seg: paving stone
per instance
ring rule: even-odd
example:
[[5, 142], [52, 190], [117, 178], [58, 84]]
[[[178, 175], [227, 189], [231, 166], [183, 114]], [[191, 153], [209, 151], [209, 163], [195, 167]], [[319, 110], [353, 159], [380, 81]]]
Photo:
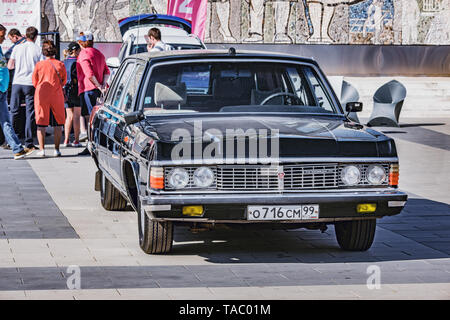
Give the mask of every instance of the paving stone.
[[[2, 165], [9, 169], [0, 171], [0, 181], [12, 181], [15, 183], [4, 184], [0, 185], [0, 192], [2, 192], [2, 205], [3, 209], [0, 213], [0, 239], [22, 239], [59, 238], [77, 238], [78, 236], [67, 220], [58, 208], [27, 161], [18, 161], [1, 159]], [[47, 217], [45, 226], [38, 224], [34, 218], [40, 215]], [[0, 150], [0, 157], [9, 151]]]
[[[436, 197], [449, 188], [442, 178], [430, 179], [416, 168], [426, 162], [431, 172], [440, 165], [443, 177], [448, 176], [444, 160], [448, 159], [447, 148], [419, 135], [425, 131], [407, 127], [409, 138], [395, 137], [401, 156], [401, 183], [404, 182], [410, 198], [401, 215], [379, 219], [374, 245], [367, 252], [345, 252], [338, 247], [332, 226], [324, 233], [305, 229], [273, 231], [220, 230], [192, 235], [186, 228], [176, 228], [174, 251], [168, 255], [146, 255], [139, 249], [136, 233], [136, 216], [132, 211], [109, 213], [100, 206], [98, 193], [92, 191], [92, 177], [96, 169], [90, 158], [79, 158], [76, 163], [66, 163], [64, 159], [31, 160], [22, 162], [1, 159], [3, 165], [11, 169], [0, 172], [0, 191], [5, 190], [0, 220], [0, 299], [4, 292], [11, 292], [11, 296], [23, 296], [24, 292], [36, 297], [42, 296], [55, 297], [59, 290], [66, 299], [125, 298], [135, 295], [169, 299], [182, 297], [243, 298], [301, 297], [306, 298], [396, 298], [400, 289], [403, 297], [423, 297], [419, 284], [428, 285], [425, 289], [431, 293], [433, 288], [444, 292], [445, 285], [449, 286], [450, 258], [448, 242], [450, 230], [450, 214], [448, 197]], [[380, 266], [383, 293], [367, 292], [367, 266]], [[72, 264], [81, 266], [81, 291], [66, 290], [68, 276], [67, 266]], [[426, 132], [427, 136], [446, 141], [447, 137]], [[61, 180], [72, 181], [70, 185], [61, 185]], [[422, 162], [416, 161], [419, 154]]]

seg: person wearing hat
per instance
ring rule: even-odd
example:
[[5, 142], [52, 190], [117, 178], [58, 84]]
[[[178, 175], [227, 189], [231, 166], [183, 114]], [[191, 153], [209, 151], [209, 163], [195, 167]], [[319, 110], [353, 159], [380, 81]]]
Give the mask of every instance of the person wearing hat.
[[[81, 109], [80, 100], [78, 94], [78, 80], [76, 66], [77, 58], [81, 50], [80, 45], [73, 40], [64, 51], [66, 57], [63, 61], [66, 69], [67, 77], [67, 81], [64, 87], [68, 101], [65, 103], [66, 115], [66, 119], [64, 127], [65, 137], [63, 145], [65, 147], [82, 147], [79, 140], [80, 136], [80, 123]], [[72, 128], [73, 125], [74, 139], [73, 143], [70, 143], [70, 135]]]
[[[98, 99], [106, 90], [107, 82], [110, 72], [106, 64], [105, 56], [98, 50], [94, 46], [94, 39], [92, 33], [88, 32], [84, 33], [82, 32], [78, 38], [78, 42], [82, 48], [77, 60], [78, 92], [80, 97], [81, 109], [81, 115], [86, 118], [86, 123], [89, 123], [89, 116]], [[79, 155], [90, 155], [88, 148], [79, 153]]]

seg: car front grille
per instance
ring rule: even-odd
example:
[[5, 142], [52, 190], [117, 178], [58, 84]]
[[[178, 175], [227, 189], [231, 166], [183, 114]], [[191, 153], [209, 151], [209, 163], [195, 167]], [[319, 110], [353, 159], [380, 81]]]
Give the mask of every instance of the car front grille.
[[279, 184], [278, 177], [278, 171], [277, 167], [263, 166], [241, 165], [243, 166], [219, 166], [217, 172], [217, 188], [220, 190], [274, 190], [278, 189]]
[[312, 165], [305, 165], [287, 166], [283, 168], [285, 173], [284, 180], [284, 189], [291, 190], [313, 189], [330, 188], [336, 188], [338, 185], [339, 177], [338, 164], [316, 164]]
[[219, 167], [217, 171], [217, 188], [220, 190], [297, 190], [307, 189], [328, 188], [337, 187], [337, 164], [325, 165], [305, 165], [285, 166], [281, 167], [275, 166], [227, 166]]
[[[216, 177], [216, 182], [210, 187], [216, 190], [239, 191], [278, 191], [282, 190], [291, 191], [300, 190], [331, 189], [342, 188], [346, 187], [340, 179], [342, 169], [349, 164], [327, 163], [325, 164], [302, 164], [278, 166], [250, 165], [223, 165], [212, 167]], [[365, 175], [369, 164], [352, 164], [359, 167], [362, 175], [360, 183], [355, 187], [368, 186], [373, 186], [367, 180]], [[184, 167], [189, 173], [190, 177], [197, 167]], [[382, 164], [387, 177], [389, 174], [389, 164]], [[195, 188], [191, 177], [187, 189]], [[166, 190], [172, 190], [167, 182], [167, 173], [166, 176]], [[382, 185], [387, 187], [388, 181], [387, 178]], [[171, 168], [166, 168], [166, 173], [170, 172]]]

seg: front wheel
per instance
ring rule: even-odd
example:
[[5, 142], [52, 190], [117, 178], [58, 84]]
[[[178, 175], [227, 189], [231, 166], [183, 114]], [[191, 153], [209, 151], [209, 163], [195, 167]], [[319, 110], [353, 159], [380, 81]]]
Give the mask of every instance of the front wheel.
[[368, 250], [371, 246], [373, 242], [376, 228], [376, 219], [371, 219], [369, 220], [364, 220], [344, 221], [335, 223], [335, 231], [336, 237], [340, 247], [344, 250], [351, 251], [364, 251]]
[[172, 248], [173, 240], [173, 229], [174, 231], [173, 223], [169, 221], [160, 222], [149, 219], [147, 215], [141, 205], [139, 205], [138, 223], [139, 231], [139, 243], [141, 248], [145, 253], [150, 254], [162, 254], [170, 252]]

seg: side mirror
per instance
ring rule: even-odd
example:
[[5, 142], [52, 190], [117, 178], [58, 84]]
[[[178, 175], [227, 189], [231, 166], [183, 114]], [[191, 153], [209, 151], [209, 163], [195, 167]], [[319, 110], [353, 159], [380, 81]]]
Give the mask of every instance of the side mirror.
[[145, 116], [144, 115], [142, 110], [138, 111], [137, 111], [129, 113], [123, 116], [126, 124], [129, 125], [136, 123], [144, 119]]
[[107, 67], [108, 66], [110, 68], [119, 68], [120, 64], [120, 61], [118, 57], [111, 57], [106, 60]]
[[361, 112], [363, 107], [363, 103], [361, 102], [348, 102], [346, 105], [346, 111], [349, 112]]

